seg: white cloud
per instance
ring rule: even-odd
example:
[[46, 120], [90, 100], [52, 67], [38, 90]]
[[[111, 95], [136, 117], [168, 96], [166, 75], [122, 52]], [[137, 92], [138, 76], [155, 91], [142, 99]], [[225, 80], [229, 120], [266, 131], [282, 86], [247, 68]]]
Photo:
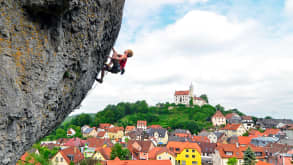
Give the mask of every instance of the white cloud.
[[[128, 48], [133, 48], [134, 52], [134, 57], [128, 61], [125, 75], [122, 76], [110, 74], [106, 75], [104, 84], [98, 84], [83, 103], [81, 110], [76, 112], [93, 110], [93, 111], [101, 109], [105, 105], [122, 101], [134, 101], [144, 99], [153, 104], [164, 101], [173, 101], [173, 94], [175, 90], [187, 89], [192, 80], [195, 85], [195, 93], [198, 95], [205, 93], [209, 96], [212, 104], [221, 104], [228, 108], [235, 107], [251, 115], [257, 115], [261, 116], [272, 115], [279, 117], [293, 118], [292, 113], [283, 116], [287, 112], [292, 108], [293, 88], [293, 84], [288, 82], [293, 82], [293, 57], [291, 56], [293, 39], [293, 35], [288, 33], [278, 38], [271, 38], [265, 27], [255, 20], [241, 20], [232, 19], [226, 16], [206, 11], [194, 10], [189, 12], [183, 17], [179, 19], [173, 24], [158, 30], [152, 31], [142, 29], [141, 33], [136, 34], [136, 38], [135, 42], [125, 43], [120, 43], [119, 47]], [[168, 2], [166, 1], [156, 1], [156, 5]], [[180, 1], [170, 0], [169, 3], [177, 3]]]
[[285, 10], [286, 14], [290, 15], [288, 16], [293, 16], [293, 0], [286, 0], [285, 3]]

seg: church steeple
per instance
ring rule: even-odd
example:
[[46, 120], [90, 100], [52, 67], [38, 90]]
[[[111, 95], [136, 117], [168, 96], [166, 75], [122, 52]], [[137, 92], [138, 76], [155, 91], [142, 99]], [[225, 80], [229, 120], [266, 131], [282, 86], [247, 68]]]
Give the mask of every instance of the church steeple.
[[193, 94], [194, 90], [194, 87], [192, 83], [192, 81], [189, 88], [189, 93], [190, 97], [193, 97], [194, 96], [194, 92]]

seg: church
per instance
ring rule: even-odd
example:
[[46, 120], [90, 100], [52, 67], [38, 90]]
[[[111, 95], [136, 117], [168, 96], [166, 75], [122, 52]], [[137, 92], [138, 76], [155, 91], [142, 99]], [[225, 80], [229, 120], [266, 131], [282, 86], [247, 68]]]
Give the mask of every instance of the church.
[[193, 100], [193, 104], [196, 105], [202, 106], [203, 105], [207, 104], [207, 102], [203, 99], [199, 97], [196, 97], [193, 93], [194, 88], [192, 82], [189, 88], [189, 90], [179, 91], [175, 91], [174, 98], [175, 105], [176, 104], [182, 104], [189, 105], [191, 97]]

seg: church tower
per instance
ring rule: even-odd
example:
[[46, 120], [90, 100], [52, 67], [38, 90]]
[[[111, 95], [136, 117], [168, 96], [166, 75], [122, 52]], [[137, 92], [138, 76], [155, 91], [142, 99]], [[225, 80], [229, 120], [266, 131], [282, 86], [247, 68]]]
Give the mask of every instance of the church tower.
[[193, 97], [194, 95], [193, 91], [194, 93], [194, 87], [192, 83], [191, 84], [189, 88], [189, 93], [190, 97], [194, 98]]

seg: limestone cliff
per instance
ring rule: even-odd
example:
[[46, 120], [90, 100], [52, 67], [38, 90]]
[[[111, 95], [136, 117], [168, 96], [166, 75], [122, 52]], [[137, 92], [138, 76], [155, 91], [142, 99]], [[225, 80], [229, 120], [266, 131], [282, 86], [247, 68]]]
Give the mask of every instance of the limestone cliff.
[[0, 164], [15, 164], [19, 157], [37, 141], [59, 125], [68, 114], [78, 106], [91, 88], [97, 74], [110, 51], [118, 35], [121, 23], [124, 0], [0, 0]]

